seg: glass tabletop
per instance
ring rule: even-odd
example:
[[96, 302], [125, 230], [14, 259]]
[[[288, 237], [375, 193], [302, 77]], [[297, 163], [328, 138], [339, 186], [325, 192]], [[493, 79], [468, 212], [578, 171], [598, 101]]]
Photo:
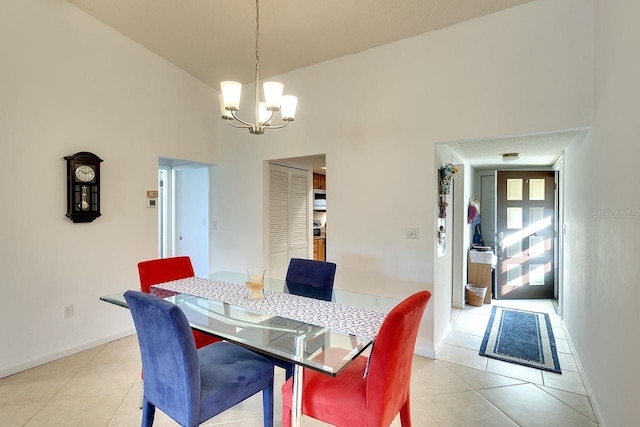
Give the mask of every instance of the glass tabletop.
[[[333, 302], [371, 310], [374, 310], [386, 313], [390, 312], [400, 301], [393, 298], [374, 295], [333, 288], [330, 300]], [[232, 283], [241, 284], [245, 283], [247, 278], [246, 274], [232, 272], [223, 271], [213, 273], [209, 276], [213, 280], [222, 281]], [[285, 280], [264, 277], [264, 284], [265, 289], [282, 292], [290, 292], [288, 288]]]
[[[331, 375], [336, 375], [356, 357], [371, 345], [372, 339], [345, 333], [338, 330], [277, 316], [269, 315], [262, 312], [214, 300], [187, 294], [178, 294], [165, 299], [181, 307], [193, 328], [268, 355]], [[399, 301], [389, 298], [375, 296], [335, 289], [332, 298], [333, 302], [387, 313]], [[219, 272], [211, 275], [212, 280], [241, 284], [246, 283], [246, 275], [229, 272]], [[288, 291], [285, 281], [265, 278], [265, 289], [287, 293]], [[128, 307], [122, 293], [102, 296], [101, 300], [124, 307]], [[330, 351], [331, 357], [326, 356], [323, 350], [330, 347], [341, 351]]]

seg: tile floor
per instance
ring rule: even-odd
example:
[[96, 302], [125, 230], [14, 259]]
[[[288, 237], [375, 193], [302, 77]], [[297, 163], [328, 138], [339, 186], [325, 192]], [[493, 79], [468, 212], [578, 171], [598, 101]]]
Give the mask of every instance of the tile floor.
[[[412, 421], [414, 427], [447, 426], [564, 426], [598, 426], [596, 419], [564, 331], [550, 301], [529, 301], [517, 302], [518, 308], [548, 312], [552, 320], [563, 374], [555, 374], [490, 359], [477, 355], [492, 305], [455, 310], [452, 314], [453, 328], [436, 360], [415, 356], [412, 379]], [[139, 426], [141, 413], [138, 407], [141, 388], [139, 356], [136, 337], [131, 336], [4, 378], [0, 380], [0, 426], [56, 427]], [[261, 397], [257, 395], [209, 421], [206, 426], [262, 426]], [[158, 411], [154, 427], [175, 426], [174, 422]], [[275, 425], [279, 425], [281, 418], [281, 400], [276, 392], [275, 407]], [[326, 424], [304, 417], [302, 426], [322, 426]], [[283, 371], [277, 368], [276, 391], [284, 380]], [[398, 416], [392, 426], [400, 426]], [[512, 307], [514, 303], [500, 302]]]

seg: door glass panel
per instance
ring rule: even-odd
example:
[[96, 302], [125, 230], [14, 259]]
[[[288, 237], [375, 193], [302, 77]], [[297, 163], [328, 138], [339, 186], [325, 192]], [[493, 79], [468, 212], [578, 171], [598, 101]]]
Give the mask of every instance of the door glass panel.
[[529, 200], [545, 200], [545, 179], [529, 179]]
[[510, 265], [507, 274], [507, 284], [510, 286], [522, 286], [522, 267], [519, 263], [514, 265]]
[[544, 264], [529, 264], [529, 285], [534, 286], [544, 286]]
[[532, 225], [538, 223], [544, 219], [544, 207], [530, 207], [529, 210], [529, 224]]
[[523, 196], [523, 179], [507, 179], [507, 200], [522, 200]]
[[515, 241], [507, 246], [507, 256], [510, 257], [521, 257], [522, 255], [522, 240], [518, 239], [519, 240]]
[[521, 229], [523, 222], [522, 216], [523, 218], [523, 208], [519, 207], [507, 207], [507, 229]]
[[535, 236], [531, 235], [533, 236], [529, 236], [529, 257], [540, 257], [544, 256], [544, 236]]

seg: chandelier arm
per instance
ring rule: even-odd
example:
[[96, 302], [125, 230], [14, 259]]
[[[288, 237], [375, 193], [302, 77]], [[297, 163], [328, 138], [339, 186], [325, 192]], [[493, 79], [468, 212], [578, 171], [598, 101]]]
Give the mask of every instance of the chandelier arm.
[[234, 119], [241, 123], [242, 123], [247, 126], [243, 126], [233, 125], [230, 121], [230, 119], [227, 119], [227, 122], [232, 125], [232, 126], [242, 128], [255, 126], [253, 124], [245, 121], [236, 116], [235, 112], [232, 110], [230, 111]]
[[251, 126], [247, 124], [248, 125], [238, 125], [231, 121], [231, 119], [226, 119], [227, 123], [233, 127], [238, 128], [242, 128], [246, 129], [247, 128], [251, 128]]
[[281, 125], [273, 126], [270, 125], [265, 127], [265, 129], [280, 129], [285, 127], [292, 121], [283, 121], [285, 122]]

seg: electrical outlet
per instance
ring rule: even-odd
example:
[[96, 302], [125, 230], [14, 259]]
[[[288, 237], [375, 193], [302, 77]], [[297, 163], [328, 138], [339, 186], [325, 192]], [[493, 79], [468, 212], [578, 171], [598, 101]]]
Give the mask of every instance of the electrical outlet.
[[406, 230], [406, 239], [419, 239], [419, 231], [418, 227], [407, 227]]
[[71, 305], [69, 305], [63, 306], [63, 319], [69, 318], [73, 316], [74, 314], [74, 307], [72, 303]]

